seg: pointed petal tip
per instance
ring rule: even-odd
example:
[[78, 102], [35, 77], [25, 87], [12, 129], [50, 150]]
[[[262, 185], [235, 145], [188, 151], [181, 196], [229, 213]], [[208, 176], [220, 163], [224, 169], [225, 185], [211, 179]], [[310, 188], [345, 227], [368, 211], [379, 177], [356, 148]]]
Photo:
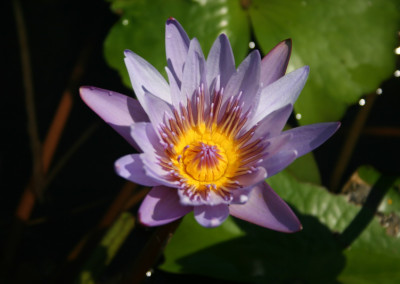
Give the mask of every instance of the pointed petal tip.
[[79, 93], [81, 98], [84, 100], [85, 97], [88, 91], [90, 91], [92, 87], [88, 86], [81, 86], [79, 89]]
[[341, 122], [339, 121], [335, 122], [327, 122], [326, 124], [330, 125], [331, 133], [327, 139], [329, 139], [341, 126]]
[[276, 45], [271, 51], [277, 49], [282, 49], [282, 48], [287, 50], [287, 57], [289, 58], [291, 53], [292, 47], [292, 40], [291, 38], [287, 38]]
[[176, 19], [173, 17], [169, 17], [165, 23], [165, 26], [168, 30], [168, 26], [172, 25], [176, 27], [179, 31], [184, 31], [184, 29], [177, 19]]
[[307, 65], [305, 65], [285, 75], [288, 76], [289, 74], [289, 77], [294, 76], [294, 78], [298, 78], [296, 80], [304, 81], [304, 85], [309, 75], [310, 69], [311, 68]]
[[292, 223], [285, 228], [277, 231], [279, 231], [285, 233], [294, 233], [299, 232], [303, 230], [303, 227], [300, 221], [297, 216], [293, 213], [292, 222]]
[[101, 96], [102, 95], [105, 93], [112, 93], [114, 92], [110, 91], [96, 87], [92, 86], [81, 86], [79, 89], [79, 93], [81, 98], [87, 105], [91, 107], [91, 100], [94, 99], [95, 99], [94, 96], [99, 95]]
[[79, 93], [82, 95], [84, 95], [88, 93], [89, 92], [96, 90], [103, 90], [97, 87], [91, 86], [81, 86], [79, 89]]
[[135, 54], [134, 52], [128, 49], [125, 49], [124, 52], [125, 57], [131, 56]]
[[258, 49], [254, 49], [256, 50], [251, 51], [250, 55], [258, 57], [261, 62], [261, 55], [259, 50]]
[[91, 86], [81, 86], [79, 89], [80, 94], [81, 92], [91, 88]]
[[167, 19], [166, 24], [167, 25], [172, 24], [178, 22], [174, 17], [171, 16]]
[[292, 39], [290, 38], [288, 38], [283, 41], [291, 50], [292, 46]]
[[93, 93], [93, 90], [97, 88], [89, 86], [88, 86], [81, 86], [79, 89], [79, 93], [81, 98], [84, 102], [86, 105], [90, 106], [90, 102], [89, 101], [90, 97]]
[[94, 94], [103, 94], [107, 93], [107, 94], [111, 93], [115, 93], [115, 92], [97, 87], [93, 86], [82, 86], [79, 88], [79, 92], [82, 99], [86, 98]]

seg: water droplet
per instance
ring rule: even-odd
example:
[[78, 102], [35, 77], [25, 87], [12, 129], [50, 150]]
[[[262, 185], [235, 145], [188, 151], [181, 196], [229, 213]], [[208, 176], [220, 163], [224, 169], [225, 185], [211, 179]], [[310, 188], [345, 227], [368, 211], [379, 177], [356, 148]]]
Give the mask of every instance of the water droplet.
[[383, 92], [384, 91], [380, 88], [379, 87], [376, 91], [377, 96], [378, 95], [381, 95]]
[[252, 40], [251, 43], [250, 41], [248, 45], [249, 47], [249, 48], [253, 49], [255, 46], [255, 44]]
[[149, 277], [151, 277], [153, 272], [153, 271], [151, 268], [150, 270], [146, 272], [146, 276]]
[[129, 24], [129, 20], [128, 19], [124, 19], [122, 22], [123, 25], [125, 26]]
[[366, 103], [365, 99], [360, 99], [358, 103], [359, 103], [360, 106], [364, 106]]
[[396, 55], [400, 55], [400, 46], [398, 47], [394, 50], [394, 52]]
[[303, 116], [299, 113], [298, 112], [295, 116], [297, 120], [300, 120], [302, 117]]
[[400, 70], [396, 70], [394, 73], [395, 78], [396, 77], [400, 77]]

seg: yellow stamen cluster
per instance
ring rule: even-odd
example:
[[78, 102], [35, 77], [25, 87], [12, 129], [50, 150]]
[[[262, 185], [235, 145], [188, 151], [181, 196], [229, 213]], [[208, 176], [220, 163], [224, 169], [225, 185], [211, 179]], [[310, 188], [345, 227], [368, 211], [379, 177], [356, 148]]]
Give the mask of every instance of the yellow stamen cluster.
[[188, 100], [186, 106], [180, 105], [180, 114], [177, 109], [172, 110], [174, 117], [166, 118], [164, 124], [160, 126], [160, 133], [166, 156], [160, 159], [161, 166], [168, 171], [168, 179], [179, 183], [179, 186], [189, 198], [208, 200], [211, 191], [215, 192], [225, 200], [229, 201], [233, 198], [231, 194], [232, 190], [242, 187], [237, 178], [254, 170], [253, 166], [262, 156], [265, 147], [260, 139], [249, 142], [254, 134], [255, 127], [240, 135], [239, 134], [247, 120], [247, 114], [242, 113], [243, 106], [239, 105], [241, 96], [232, 97], [223, 105], [222, 92], [216, 92], [211, 103], [208, 106], [205, 102], [204, 90], [200, 87], [194, 103]]

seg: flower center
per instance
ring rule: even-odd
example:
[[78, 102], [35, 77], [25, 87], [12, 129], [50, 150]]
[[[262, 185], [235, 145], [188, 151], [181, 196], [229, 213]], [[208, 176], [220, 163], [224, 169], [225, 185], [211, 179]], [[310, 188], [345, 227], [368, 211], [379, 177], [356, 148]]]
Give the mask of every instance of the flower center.
[[194, 179], [198, 181], [205, 182], [214, 182], [220, 179], [224, 174], [227, 168], [228, 160], [224, 150], [217, 145], [212, 145], [201, 142], [195, 142], [187, 147], [182, 155], [182, 159], [186, 173]]
[[159, 159], [161, 165], [167, 173], [166, 178], [171, 181], [176, 183], [182, 195], [192, 202], [199, 204], [208, 204], [212, 196], [219, 196], [223, 202], [229, 203], [233, 198], [233, 191], [243, 187], [241, 183], [242, 177], [255, 171], [257, 163], [262, 160], [266, 146], [261, 139], [252, 139], [257, 125], [246, 131], [241, 131], [247, 120], [248, 113], [243, 113], [243, 105], [239, 105], [241, 94], [231, 97], [223, 103], [223, 90], [216, 92], [210, 102], [205, 102], [204, 88], [200, 87], [194, 100], [188, 100], [185, 107], [182, 103], [179, 108], [173, 109], [173, 117], [165, 117], [159, 128], [161, 143], [164, 147], [164, 153]]

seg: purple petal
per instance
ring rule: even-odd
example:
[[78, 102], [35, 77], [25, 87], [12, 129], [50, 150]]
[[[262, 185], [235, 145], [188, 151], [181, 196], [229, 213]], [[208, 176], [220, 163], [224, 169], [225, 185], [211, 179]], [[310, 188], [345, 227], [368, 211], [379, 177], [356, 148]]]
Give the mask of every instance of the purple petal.
[[288, 64], [291, 53], [292, 43], [290, 39], [281, 42], [277, 45], [262, 59], [261, 64], [261, 71], [260, 80], [264, 87], [268, 85], [277, 80], [285, 74]]
[[227, 204], [218, 204], [220, 205], [210, 206], [206, 205], [200, 206], [195, 206], [194, 208], [194, 212], [195, 218], [199, 224], [205, 227], [215, 227], [219, 226], [222, 222], [224, 222], [229, 215], [229, 208]]
[[297, 151], [295, 150], [288, 150], [282, 151], [282, 150], [277, 153], [271, 156], [267, 156], [262, 163], [258, 164], [261, 166], [265, 168], [269, 177], [270, 177], [281, 171], [293, 162], [298, 156]]
[[260, 63], [261, 59], [258, 50], [254, 50], [248, 55], [238, 68], [236, 73], [232, 75], [224, 91], [224, 100], [226, 101], [230, 96], [237, 95], [241, 92], [243, 92], [242, 96], [242, 100], [246, 102], [246, 105], [254, 107], [254, 102], [259, 99], [255, 97], [258, 92], [259, 87], [260, 69]]
[[157, 186], [152, 189], [147, 195], [140, 206], [138, 214], [140, 223], [147, 226], [157, 226], [169, 223], [182, 217], [193, 210], [193, 207], [189, 206], [184, 206], [180, 204], [179, 198], [177, 194], [176, 189], [169, 188], [164, 186]]
[[159, 138], [154, 130], [154, 129], [151, 123], [145, 122], [138, 122], [140, 123], [136, 123], [131, 126], [131, 134], [132, 136], [135, 140], [140, 148], [143, 152], [150, 152], [150, 153], [158, 151], [163, 151], [162, 147], [159, 141]]
[[128, 71], [132, 86], [139, 101], [142, 103], [146, 91], [151, 93], [163, 100], [171, 104], [171, 98], [170, 93], [169, 86], [163, 76], [149, 63], [138, 55], [133, 52], [129, 50], [125, 50], [125, 63]]
[[180, 87], [180, 82], [178, 82], [176, 78], [172, 72], [167, 66], [165, 69], [167, 74], [170, 86], [170, 90], [171, 96], [172, 105], [176, 108], [178, 108], [180, 103], [181, 103], [186, 106], [187, 99], [185, 95], [181, 92]]
[[[276, 110], [269, 114], [259, 122], [252, 139], [257, 139], [261, 137], [267, 138], [268, 137], [272, 137], [280, 134], [286, 123], [292, 111], [293, 107], [292, 105], [287, 105], [283, 107]], [[254, 125], [246, 125], [245, 127], [246, 131]]]
[[285, 134], [283, 134], [266, 139], [266, 143], [268, 143], [267, 149], [266, 150], [268, 155], [270, 156], [275, 154], [283, 148], [288, 142], [293, 137], [291, 136], [293, 135], [284, 133]]
[[235, 63], [233, 54], [231, 46], [227, 37], [225, 34], [221, 34], [215, 41], [208, 55], [206, 64], [207, 68], [207, 82], [211, 85], [214, 80], [220, 75], [220, 86], [224, 88], [229, 79], [235, 71]]
[[122, 136], [133, 146], [138, 149], [136, 142], [132, 138], [130, 131], [130, 127], [133, 123], [138, 122], [149, 121], [147, 115], [137, 100], [115, 92], [93, 87], [80, 87], [80, 93], [81, 97], [85, 103], [107, 123]]
[[254, 185], [266, 179], [267, 178], [267, 174], [266, 170], [262, 167], [259, 167], [257, 168], [249, 173], [249, 174], [242, 175], [236, 178], [236, 179], [239, 183], [241, 185], [244, 187], [248, 187], [249, 186]]
[[268, 184], [264, 182], [254, 188], [250, 194], [249, 199], [245, 204], [234, 204], [229, 206], [229, 210], [231, 215], [236, 217], [263, 227], [282, 232], [293, 233], [291, 232], [296, 232], [302, 229], [301, 223], [290, 208], [272, 189]]
[[304, 86], [308, 76], [309, 71], [309, 67], [305, 66], [294, 71], [286, 75], [269, 85], [262, 89], [259, 102], [256, 110], [254, 115], [251, 120], [251, 123], [254, 124], [261, 120], [270, 113], [287, 105], [294, 105], [294, 103], [297, 99], [300, 93]]
[[192, 98], [192, 97], [195, 92], [200, 86], [202, 83], [207, 87], [206, 81], [206, 77], [205, 60], [198, 40], [195, 38], [191, 40], [188, 53], [187, 60], [186, 60], [182, 76], [183, 76], [182, 82], [181, 91], [184, 97]]
[[243, 204], [247, 202], [252, 189], [254, 188], [254, 186], [250, 186], [252, 187], [240, 189], [242, 188], [237, 189], [232, 192], [233, 199], [230, 203], [230, 207], [233, 204]]
[[171, 72], [177, 81], [179, 85], [181, 85], [183, 68], [185, 63], [188, 52], [190, 41], [188, 36], [185, 31], [177, 20], [171, 18], [167, 20], [166, 25], [165, 43], [166, 47], [166, 54], [168, 66]]
[[166, 177], [168, 174], [165, 169], [163, 169], [159, 162], [159, 157], [155, 155], [152, 153], [142, 153], [144, 154], [140, 154], [140, 159], [142, 160], [143, 166], [146, 176], [157, 182], [157, 185], [163, 185], [174, 188], [177, 187], [177, 184], [166, 179]]
[[140, 156], [142, 154], [130, 154], [132, 155], [127, 155], [120, 158], [115, 162], [115, 169], [118, 175], [122, 177], [135, 183], [140, 184], [146, 186], [153, 186], [160, 185], [160, 183], [147, 175], [144, 169], [144, 165], [142, 160]]
[[[171, 118], [172, 114], [171, 106], [167, 103], [159, 98], [150, 93], [146, 92], [144, 97], [143, 100], [143, 105], [146, 110], [147, 113], [151, 122], [156, 129], [160, 124], [164, 122], [164, 119], [165, 115], [170, 116]], [[159, 135], [158, 131], [156, 135]]]
[[289, 142], [285, 145], [283, 149], [293, 149], [297, 150], [299, 157], [313, 150], [318, 147], [334, 134], [340, 126], [340, 122], [329, 122], [327, 123], [321, 123], [308, 125], [299, 127], [283, 132], [283, 134], [290, 134], [292, 137]]

